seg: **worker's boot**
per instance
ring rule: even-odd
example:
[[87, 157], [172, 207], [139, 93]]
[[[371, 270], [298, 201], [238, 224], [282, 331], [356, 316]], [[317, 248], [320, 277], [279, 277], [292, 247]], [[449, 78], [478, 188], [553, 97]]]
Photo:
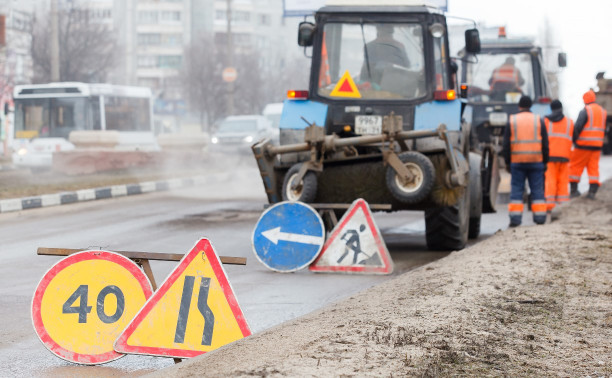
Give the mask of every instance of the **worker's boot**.
[[580, 196], [580, 192], [578, 190], [578, 183], [576, 182], [570, 182], [570, 198], [575, 198]]
[[593, 184], [590, 184], [589, 191], [586, 198], [594, 200], [595, 198], [596, 192], [598, 191], [599, 185], [595, 183], [591, 183]]

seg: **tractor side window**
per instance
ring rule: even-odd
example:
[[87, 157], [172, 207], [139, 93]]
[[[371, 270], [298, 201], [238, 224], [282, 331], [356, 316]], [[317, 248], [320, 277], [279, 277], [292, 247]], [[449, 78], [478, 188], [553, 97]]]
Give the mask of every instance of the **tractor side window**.
[[446, 70], [448, 66], [448, 57], [445, 48], [445, 35], [438, 38], [434, 38], [434, 51], [435, 85], [435, 90], [444, 90], [449, 88], [449, 79]]

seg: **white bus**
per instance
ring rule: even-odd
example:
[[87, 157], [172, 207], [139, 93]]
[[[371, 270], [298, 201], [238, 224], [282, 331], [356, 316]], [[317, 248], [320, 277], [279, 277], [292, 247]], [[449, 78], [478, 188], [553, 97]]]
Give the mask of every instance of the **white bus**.
[[38, 85], [16, 85], [13, 92], [15, 112], [14, 116], [13, 163], [19, 166], [51, 166], [53, 152], [75, 149], [75, 145], [70, 140], [70, 133], [74, 131], [116, 131], [117, 139], [115, 148], [128, 149], [158, 149], [153, 130], [153, 115], [152, 94], [150, 88], [101, 84], [90, 84], [74, 82], [64, 82]]

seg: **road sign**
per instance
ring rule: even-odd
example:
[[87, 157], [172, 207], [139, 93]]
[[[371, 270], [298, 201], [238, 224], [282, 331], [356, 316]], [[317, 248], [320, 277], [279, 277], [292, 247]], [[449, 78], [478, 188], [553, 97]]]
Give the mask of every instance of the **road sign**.
[[32, 317], [34, 328], [43, 345], [57, 356], [68, 361], [83, 364], [98, 364], [111, 361], [124, 356], [114, 351], [113, 344], [120, 333], [152, 294], [150, 281], [137, 265], [129, 259], [119, 254], [106, 251], [85, 251], [70, 255], [57, 263], [43, 276], [35, 291], [32, 303]]
[[234, 82], [237, 78], [237, 72], [235, 68], [233, 67], [227, 67], [223, 69], [222, 73], [222, 77], [223, 81], [228, 82]]
[[316, 272], [334, 272], [380, 274], [391, 274], [393, 270], [393, 263], [379, 230], [375, 223], [368, 205], [364, 199], [356, 199], [332, 232], [319, 256], [309, 269]]
[[115, 350], [120, 353], [141, 354], [180, 358], [194, 357], [213, 350], [251, 334], [249, 327], [240, 308], [222, 265], [209, 240], [201, 238], [183, 259], [120, 335], [115, 343]]
[[300, 202], [280, 202], [268, 208], [261, 216], [254, 230], [252, 237], [253, 249], [258, 260], [272, 270], [282, 272], [292, 272], [307, 267], [318, 255], [324, 243], [325, 231], [322, 219], [312, 207]]
[[330, 96], [337, 97], [357, 98], [361, 98], [361, 95], [348, 70], [343, 74], [343, 75], [334, 88], [330, 94]]

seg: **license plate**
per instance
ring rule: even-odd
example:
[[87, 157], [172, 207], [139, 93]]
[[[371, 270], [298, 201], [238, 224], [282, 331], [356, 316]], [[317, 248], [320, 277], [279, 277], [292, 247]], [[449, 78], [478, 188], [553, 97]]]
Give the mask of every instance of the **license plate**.
[[374, 135], [382, 133], [382, 116], [377, 116], [361, 115], [355, 117], [355, 133], [362, 135]]
[[508, 117], [507, 113], [501, 112], [493, 112], [489, 114], [489, 123], [493, 126], [502, 126], [506, 125], [508, 121]]

